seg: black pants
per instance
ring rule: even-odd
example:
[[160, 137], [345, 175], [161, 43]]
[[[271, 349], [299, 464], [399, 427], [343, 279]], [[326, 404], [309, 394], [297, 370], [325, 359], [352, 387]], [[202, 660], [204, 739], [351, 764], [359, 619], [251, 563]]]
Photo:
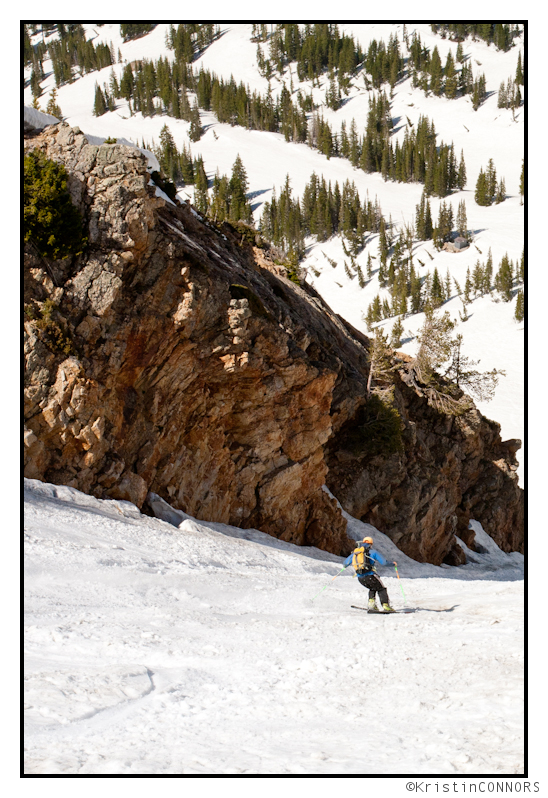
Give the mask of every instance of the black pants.
[[369, 599], [375, 599], [376, 593], [378, 593], [381, 604], [389, 603], [387, 590], [377, 575], [373, 574], [370, 574], [362, 576], [358, 576], [359, 583], [365, 587], [369, 588]]

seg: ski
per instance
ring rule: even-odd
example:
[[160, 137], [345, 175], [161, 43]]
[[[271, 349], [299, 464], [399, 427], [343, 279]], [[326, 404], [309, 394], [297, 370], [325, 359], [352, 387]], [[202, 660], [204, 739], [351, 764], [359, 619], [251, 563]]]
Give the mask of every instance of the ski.
[[413, 608], [404, 608], [395, 610], [392, 612], [388, 612], [377, 610], [369, 610], [368, 608], [356, 606], [357, 605], [351, 605], [352, 608], [358, 609], [367, 612], [368, 614], [389, 615], [395, 614], [397, 613], [402, 614], [407, 613], [411, 613], [417, 611]]
[[[439, 609], [422, 608], [418, 607], [419, 608], [403, 608], [395, 610], [394, 609], [394, 613], [399, 613], [401, 614], [419, 612], [421, 611], [426, 612], [449, 612], [453, 611], [454, 607], [443, 608]], [[351, 607], [357, 609], [368, 612], [370, 614], [377, 614], [388, 615], [393, 613], [378, 610], [374, 611], [370, 611], [368, 608], [362, 607], [355, 605], [351, 605]]]

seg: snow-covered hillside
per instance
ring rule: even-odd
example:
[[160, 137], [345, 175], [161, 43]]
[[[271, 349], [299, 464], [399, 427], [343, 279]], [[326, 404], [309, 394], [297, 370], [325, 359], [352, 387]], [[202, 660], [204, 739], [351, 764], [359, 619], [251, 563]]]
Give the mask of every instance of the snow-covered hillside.
[[259, 532], [185, 519], [178, 527], [143, 515], [128, 502], [98, 500], [72, 489], [25, 479], [25, 655], [25, 773], [61, 775], [292, 774], [326, 775], [393, 774], [523, 774], [523, 556], [503, 553], [477, 526], [477, 541], [486, 549], [460, 568], [419, 564], [400, 553], [385, 535], [349, 517], [349, 534], [357, 539], [372, 533], [379, 551], [398, 562], [400, 584], [391, 569], [382, 569], [393, 606], [420, 608], [412, 614], [370, 615], [350, 607], [367, 603], [367, 593], [348, 570], [334, 580], [343, 560], [320, 550], [293, 546]]
[[[461, 199], [465, 199], [469, 226], [475, 233], [471, 248], [458, 254], [436, 251], [431, 243], [414, 245], [414, 264], [420, 277], [436, 268], [442, 280], [448, 271], [463, 287], [468, 267], [472, 271], [477, 260], [484, 262], [491, 248], [495, 272], [505, 252], [514, 263], [520, 259], [524, 243], [524, 207], [520, 204], [519, 183], [524, 147], [524, 107], [513, 112], [496, 106], [499, 85], [515, 75], [518, 53], [523, 51], [523, 39], [505, 53], [481, 41], [464, 40], [463, 51], [477, 73], [485, 72], [488, 98], [475, 112], [469, 96], [454, 100], [431, 96], [412, 88], [409, 78], [395, 85], [390, 114], [395, 119], [408, 119], [414, 124], [422, 114], [434, 121], [439, 141], [453, 142], [458, 156], [463, 151], [467, 172], [467, 187], [449, 197], [455, 213]], [[329, 158], [303, 144], [287, 142], [281, 134], [260, 132], [218, 123], [213, 113], [201, 112], [204, 134], [198, 142], [189, 143], [189, 123], [162, 115], [144, 118], [140, 112], [131, 116], [126, 101], [118, 99], [116, 110], [95, 118], [92, 114], [95, 84], [108, 84], [111, 66], [61, 87], [56, 99], [68, 124], [80, 126], [85, 133], [104, 139], [109, 136], [137, 143], [158, 144], [161, 127], [167, 123], [179, 149], [190, 146], [193, 157], [202, 156], [208, 176], [230, 173], [238, 153], [246, 167], [256, 222], [260, 219], [264, 202], [271, 199], [273, 189], [279, 192], [289, 174], [294, 196], [299, 197], [313, 172], [331, 182], [354, 181], [361, 198], [378, 199], [384, 215], [398, 225], [412, 223], [423, 185], [385, 182], [379, 174], [367, 174], [341, 158]], [[524, 325], [514, 320], [515, 299], [509, 303], [498, 301], [495, 295], [479, 298], [468, 305], [469, 320], [461, 323], [462, 301], [456, 294], [443, 306], [458, 323], [455, 332], [462, 333], [464, 354], [480, 362], [480, 370], [504, 369], [494, 401], [477, 403], [483, 414], [501, 423], [503, 439], [524, 437]], [[346, 275], [341, 238], [335, 237], [327, 242], [310, 244], [304, 263], [308, 279], [335, 310], [360, 330], [367, 332], [363, 316], [375, 295], [388, 296], [388, 290], [379, 288], [376, 271], [363, 289]], [[250, 24], [223, 24], [221, 37], [207, 48], [193, 66], [198, 71], [202, 65], [222, 78], [243, 81], [252, 91], [266, 92], [269, 82], [259, 74]], [[160, 24], [145, 37], [124, 43], [117, 23], [97, 27], [92, 23], [85, 25], [89, 38], [111, 44], [125, 61], [112, 66], [119, 81], [125, 64], [140, 58], [174, 57], [165, 47], [165, 37], [170, 23]], [[366, 124], [369, 94], [359, 73], [342, 107], [335, 111], [323, 106], [323, 116], [337, 133], [343, 120], [355, 120], [360, 134]], [[505, 180], [508, 198], [500, 204], [482, 208], [474, 202], [474, 188], [480, 171], [492, 157], [499, 176]], [[387, 43], [392, 33], [402, 41], [402, 24], [340, 24], [341, 33], [352, 34], [365, 50], [373, 38]], [[407, 24], [409, 36], [416, 30], [427, 48], [437, 46], [443, 63], [449, 49], [456, 50], [456, 44], [433, 34], [428, 23]], [[286, 85], [314, 95], [315, 102], [324, 102], [328, 80], [325, 74], [319, 88], [298, 81], [294, 65], [283, 74]], [[417, 346], [416, 335], [424, 320], [423, 313], [404, 318], [403, 351], [414, 354]], [[364, 272], [368, 254], [378, 255], [378, 235], [372, 235], [356, 260]], [[46, 60], [41, 102], [45, 105], [55, 80]], [[282, 80], [275, 78], [270, 82], [274, 97], [281, 90]], [[431, 198], [432, 216], [436, 220], [441, 199]], [[405, 132], [403, 123], [393, 137], [402, 141]], [[180, 198], [192, 196], [192, 189], [182, 188]], [[25, 91], [25, 103], [32, 104], [30, 86]], [[381, 322], [390, 331], [394, 318]], [[329, 264], [328, 258], [337, 261], [336, 269]]]

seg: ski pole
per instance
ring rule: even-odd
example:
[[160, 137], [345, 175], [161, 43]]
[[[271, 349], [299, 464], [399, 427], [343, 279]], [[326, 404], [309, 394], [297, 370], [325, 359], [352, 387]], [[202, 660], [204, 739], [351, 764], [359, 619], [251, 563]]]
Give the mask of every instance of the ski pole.
[[314, 600], [318, 596], [330, 585], [332, 581], [337, 578], [337, 577], [348, 566], [343, 566], [343, 567], [319, 592], [316, 596], [314, 596], [312, 600]]
[[407, 602], [407, 601], [404, 593], [399, 574], [397, 567], [397, 563], [394, 563], [396, 574], [398, 578], [398, 582], [404, 599], [404, 603], [406, 606]]

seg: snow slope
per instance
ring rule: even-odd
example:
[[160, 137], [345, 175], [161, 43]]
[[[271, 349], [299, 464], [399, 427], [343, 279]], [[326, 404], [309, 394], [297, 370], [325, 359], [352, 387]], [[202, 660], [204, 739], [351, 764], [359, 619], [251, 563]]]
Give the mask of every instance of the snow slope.
[[[439, 141], [454, 142], [457, 159], [464, 153], [468, 181], [465, 190], [450, 196], [455, 215], [461, 198], [466, 201], [468, 225], [476, 234], [472, 247], [458, 255], [435, 251], [432, 243], [415, 245], [414, 265], [421, 276], [437, 268], [442, 280], [448, 270], [463, 288], [467, 267], [472, 271], [478, 258], [483, 264], [491, 247], [495, 272], [505, 252], [515, 263], [521, 256], [524, 243], [524, 207], [520, 205], [519, 180], [524, 149], [525, 109], [520, 107], [513, 120], [512, 111], [496, 108], [499, 84], [514, 76], [519, 52], [523, 53], [523, 39], [506, 54], [482, 42], [468, 39], [462, 44], [475, 76], [485, 72], [488, 100], [474, 113], [469, 97], [450, 100], [425, 95], [406, 79], [395, 86], [391, 109], [398, 130], [393, 136], [403, 140], [406, 116], [414, 123], [424, 114], [435, 122]], [[255, 220], [259, 221], [264, 201], [270, 200], [274, 188], [278, 193], [289, 173], [294, 195], [299, 197], [313, 172], [332, 182], [354, 181], [362, 199], [378, 197], [384, 215], [398, 225], [412, 222], [423, 185], [385, 182], [379, 174], [366, 174], [341, 158], [328, 158], [302, 144], [286, 142], [281, 134], [253, 131], [218, 123], [213, 113], [201, 113], [205, 134], [195, 144], [188, 140], [189, 123], [162, 115], [144, 119], [140, 113], [131, 116], [126, 102], [118, 99], [116, 110], [97, 118], [92, 115], [95, 83], [108, 83], [111, 67], [89, 74], [58, 90], [58, 101], [67, 122], [100, 140], [110, 136], [148, 147], [158, 143], [161, 128], [167, 123], [179, 149], [190, 146], [193, 157], [202, 156], [208, 176], [230, 173], [237, 154], [242, 157], [247, 173]], [[448, 310], [464, 337], [463, 350], [467, 356], [479, 361], [480, 370], [503, 369], [507, 375], [501, 379], [493, 402], [477, 404], [484, 414], [500, 423], [502, 439], [524, 438], [524, 326], [513, 319], [515, 300], [505, 304], [494, 296], [475, 299], [468, 307], [469, 320], [462, 324], [458, 315], [463, 306], [456, 294], [441, 309]], [[363, 289], [346, 275], [341, 240], [337, 237], [321, 244], [311, 243], [304, 265], [309, 279], [335, 311], [366, 333], [363, 315], [376, 294], [389, 295], [379, 287], [376, 273]], [[244, 82], [253, 91], [267, 92], [268, 82], [257, 72], [256, 45], [251, 42], [251, 24], [222, 24], [222, 37], [207, 48], [194, 65], [197, 71], [202, 65], [219, 76]], [[145, 37], [124, 44], [117, 23], [85, 24], [88, 38], [112, 44], [127, 63], [139, 58], [174, 57], [165, 47], [166, 21]], [[335, 112], [324, 106], [322, 110], [334, 133], [340, 130], [341, 121], [355, 119], [360, 136], [367, 119], [369, 95], [359, 72], [343, 105]], [[477, 176], [491, 157], [494, 161], [498, 179], [504, 176], [508, 198], [504, 203], [485, 208], [476, 205], [473, 198]], [[388, 41], [390, 34], [397, 34], [401, 44], [404, 24], [371, 22], [366, 24], [340, 23], [340, 31], [354, 36], [365, 50], [372, 39]], [[416, 30], [425, 46], [438, 48], [443, 64], [449, 49], [455, 54], [456, 44], [433, 34], [428, 23], [406, 23], [409, 36]], [[299, 84], [294, 64], [287, 69], [282, 81], [305, 93], [313, 91], [315, 102], [324, 103], [327, 75], [314, 90], [308, 81]], [[423, 314], [406, 317], [403, 350], [413, 355], [417, 347], [416, 334], [423, 322]], [[371, 236], [357, 259], [364, 273], [368, 254], [378, 256], [378, 236]], [[55, 80], [46, 60], [41, 103], [45, 106]], [[281, 90], [282, 80], [276, 77], [270, 82], [274, 96]], [[432, 216], [436, 222], [440, 200], [431, 198]], [[192, 197], [191, 186], [180, 189], [180, 198]], [[23, 95], [28, 106], [33, 101], [29, 86]], [[112, 67], [120, 80], [124, 63]], [[390, 332], [396, 318], [381, 323]], [[338, 261], [335, 270], [329, 265], [326, 256]], [[524, 475], [521, 464], [518, 473], [523, 486]], [[523, 449], [517, 456], [523, 462]]]
[[[128, 502], [98, 500], [72, 489], [25, 479], [25, 773], [29, 775], [245, 775], [476, 774], [523, 775], [523, 556], [503, 554], [477, 526], [478, 540], [486, 550], [460, 569], [419, 564], [399, 552], [387, 537], [373, 529], [378, 550], [399, 563], [400, 584], [388, 568], [385, 579], [393, 605], [421, 608], [411, 615], [371, 616], [350, 607], [365, 604], [368, 595], [347, 570], [335, 580], [342, 559], [313, 548], [297, 548], [260, 532], [184, 519], [178, 527], [143, 515]], [[359, 539], [372, 528], [349, 517], [349, 534]]]

